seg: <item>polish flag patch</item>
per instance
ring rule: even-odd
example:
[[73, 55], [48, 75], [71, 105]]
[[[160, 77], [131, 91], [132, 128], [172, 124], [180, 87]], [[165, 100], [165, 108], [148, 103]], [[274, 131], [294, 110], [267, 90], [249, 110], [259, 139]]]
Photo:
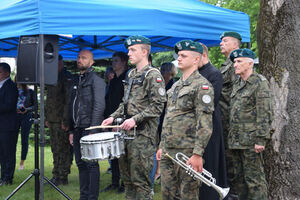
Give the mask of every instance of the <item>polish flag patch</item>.
[[208, 90], [209, 88], [209, 86], [207, 85], [203, 85], [202, 88], [204, 90]]
[[162, 80], [159, 76], [157, 79], [156, 77], [156, 82], [159, 83], [163, 82], [162, 81]]

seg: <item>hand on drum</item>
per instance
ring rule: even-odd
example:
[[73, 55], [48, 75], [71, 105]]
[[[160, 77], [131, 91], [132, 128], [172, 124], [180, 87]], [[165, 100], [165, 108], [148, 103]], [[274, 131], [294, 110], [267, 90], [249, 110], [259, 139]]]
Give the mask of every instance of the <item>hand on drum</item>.
[[104, 120], [103, 121], [101, 125], [104, 126], [111, 125], [113, 123], [114, 119], [113, 117], [110, 117]]
[[185, 163], [189, 166], [190, 164], [194, 170], [198, 172], [202, 173], [203, 167], [203, 162], [202, 157], [196, 154], [192, 154], [194, 155]]
[[132, 118], [126, 120], [121, 124], [120, 128], [121, 126], [121, 129], [128, 130], [132, 129], [136, 124], [135, 120]]

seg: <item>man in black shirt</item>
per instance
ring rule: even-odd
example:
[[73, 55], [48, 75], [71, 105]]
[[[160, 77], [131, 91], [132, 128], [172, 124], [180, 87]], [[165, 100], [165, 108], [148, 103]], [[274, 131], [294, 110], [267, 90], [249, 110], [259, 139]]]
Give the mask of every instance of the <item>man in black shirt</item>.
[[[110, 82], [109, 88], [105, 98], [106, 102], [106, 107], [104, 116], [107, 118], [118, 108], [120, 103], [122, 100], [124, 94], [124, 90], [123, 81], [125, 79], [128, 67], [128, 56], [126, 53], [122, 52], [117, 52], [113, 54], [112, 61], [112, 67], [115, 73], [114, 77]], [[120, 173], [118, 159], [116, 158], [112, 160], [111, 159], [112, 177], [112, 184], [106, 187], [103, 191], [107, 191], [111, 190], [118, 189], [118, 193], [124, 191], [124, 186], [120, 187], [119, 183], [120, 177]]]

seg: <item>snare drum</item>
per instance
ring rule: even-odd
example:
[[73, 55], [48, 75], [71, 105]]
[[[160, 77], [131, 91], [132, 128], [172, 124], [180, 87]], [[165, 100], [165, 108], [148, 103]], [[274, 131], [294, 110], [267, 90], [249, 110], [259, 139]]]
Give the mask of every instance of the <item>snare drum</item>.
[[101, 160], [111, 159], [118, 158], [123, 154], [124, 154], [124, 141], [123, 137], [121, 137], [122, 134], [118, 132], [103, 132], [101, 133], [93, 134], [85, 136], [80, 139], [80, 145], [82, 158], [83, 160], [95, 162]]

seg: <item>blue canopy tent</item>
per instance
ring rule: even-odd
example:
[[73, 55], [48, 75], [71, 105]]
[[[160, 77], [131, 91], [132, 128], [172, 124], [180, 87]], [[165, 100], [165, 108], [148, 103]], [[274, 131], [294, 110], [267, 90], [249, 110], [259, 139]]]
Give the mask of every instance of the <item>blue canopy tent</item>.
[[250, 24], [248, 15], [244, 13], [226, 9], [207, 4], [197, 0], [123, 0], [49, 0], [2, 0], [0, 7], [0, 57], [16, 57], [17, 53], [18, 37], [22, 35], [53, 34], [64, 34], [72, 36], [70, 37], [60, 36], [60, 52], [65, 59], [71, 60], [75, 59], [79, 50], [84, 48], [92, 50], [96, 59], [106, 58], [111, 56], [114, 51], [126, 51], [123, 45], [123, 41], [129, 35], [142, 35], [150, 37], [152, 42], [152, 52], [164, 51], [171, 50], [175, 43], [182, 39], [191, 39], [199, 41], [209, 46], [214, 46], [218, 45], [220, 41], [219, 36], [224, 31], [230, 30], [238, 32], [242, 35], [242, 42], [250, 42]]

